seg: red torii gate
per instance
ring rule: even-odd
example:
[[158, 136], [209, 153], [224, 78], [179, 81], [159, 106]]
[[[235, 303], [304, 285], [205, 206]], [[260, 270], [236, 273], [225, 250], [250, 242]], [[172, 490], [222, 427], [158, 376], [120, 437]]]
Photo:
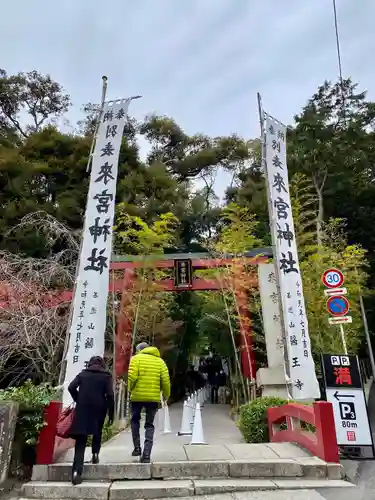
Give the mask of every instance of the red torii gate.
[[[110, 266], [110, 271], [123, 271], [123, 277], [110, 280], [109, 291], [113, 293], [121, 293], [121, 299], [119, 312], [117, 320], [115, 350], [115, 360], [116, 376], [119, 377], [127, 372], [129, 362], [131, 355], [133, 325], [131, 320], [124, 312], [125, 307], [130, 301], [130, 290], [135, 277], [135, 270], [149, 266], [158, 269], [173, 269], [176, 260], [191, 260], [192, 270], [213, 269], [231, 265], [234, 261], [233, 257], [221, 258], [212, 258], [206, 253], [192, 253], [184, 254], [165, 254], [147, 263], [144, 259], [134, 256], [114, 256]], [[243, 374], [248, 378], [255, 378], [256, 370], [255, 356], [252, 345], [252, 332], [250, 321], [240, 322], [239, 326], [240, 332], [240, 341], [242, 368]], [[174, 279], [165, 279], [154, 282], [161, 291], [178, 292], [189, 290], [194, 291], [215, 291], [222, 290], [223, 284], [220, 280], [203, 278], [192, 276], [192, 281], [190, 287], [183, 287], [175, 286]], [[267, 261], [272, 255], [272, 248], [263, 248], [247, 252], [244, 256], [244, 265], [258, 265]], [[235, 289], [236, 299], [240, 318], [249, 318], [248, 296], [243, 285], [240, 281]], [[72, 301], [73, 291], [64, 291], [47, 294], [45, 298], [45, 303], [52, 307]], [[11, 302], [12, 292], [5, 287], [2, 294], [9, 297], [0, 299], [0, 307], [12, 307]], [[246, 279], [248, 285], [258, 286], [257, 277], [249, 275]]]
[[[116, 331], [115, 362], [116, 374], [117, 378], [126, 373], [131, 355], [133, 325], [131, 319], [123, 312], [130, 300], [129, 294], [131, 286], [135, 278], [135, 270], [149, 265], [156, 269], [174, 269], [175, 261], [191, 260], [192, 270], [213, 269], [230, 265], [234, 263], [234, 258], [212, 258], [207, 254], [187, 253], [189, 254], [166, 254], [148, 263], [130, 256], [124, 257], [115, 257], [111, 264], [111, 270], [123, 271], [123, 279], [117, 279], [110, 283], [110, 290], [122, 292]], [[251, 321], [239, 322], [242, 369], [244, 375], [248, 378], [255, 378], [256, 370], [255, 354], [253, 349]], [[176, 287], [174, 279], [165, 279], [154, 282], [161, 291], [179, 292], [188, 290], [193, 291], [213, 291], [222, 290], [223, 284], [220, 280], [196, 277], [192, 276], [192, 281], [189, 287]], [[249, 252], [244, 255], [246, 265], [258, 265], [267, 261], [272, 254], [271, 249], [267, 248]], [[235, 290], [237, 303], [240, 317], [249, 318], [248, 297], [243, 285], [239, 284]], [[257, 286], [258, 282], [256, 276], [249, 276], [246, 283]]]

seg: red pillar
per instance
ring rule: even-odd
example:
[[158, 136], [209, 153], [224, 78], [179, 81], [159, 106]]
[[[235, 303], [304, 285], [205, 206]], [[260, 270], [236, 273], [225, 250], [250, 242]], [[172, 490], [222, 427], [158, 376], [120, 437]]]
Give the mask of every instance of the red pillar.
[[53, 462], [56, 434], [56, 428], [62, 406], [62, 403], [57, 401], [53, 401], [44, 409], [44, 418], [46, 425], [41, 429], [37, 446], [37, 452], [36, 463], [39, 465], [52, 464]]
[[134, 280], [134, 269], [125, 269], [124, 271], [123, 286], [117, 325], [115, 348], [115, 358], [116, 377], [118, 378], [127, 372], [129, 362], [131, 354], [132, 334], [133, 323], [129, 315], [126, 310], [127, 306], [131, 303], [131, 286]]

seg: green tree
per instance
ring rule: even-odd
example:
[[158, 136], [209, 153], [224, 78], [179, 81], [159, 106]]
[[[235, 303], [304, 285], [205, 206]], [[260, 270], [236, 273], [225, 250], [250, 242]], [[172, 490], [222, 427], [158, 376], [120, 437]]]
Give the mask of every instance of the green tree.
[[353, 318], [353, 322], [345, 326], [346, 340], [349, 353], [355, 354], [359, 351], [363, 335], [363, 328], [358, 295], [366, 293], [366, 272], [368, 265], [366, 259], [366, 251], [358, 244], [348, 244], [345, 228], [345, 221], [331, 218], [319, 228], [320, 234], [319, 242], [316, 234], [317, 230], [315, 225], [319, 204], [313, 185], [302, 174], [294, 177], [290, 187], [291, 191], [295, 229], [300, 258], [300, 264], [303, 281], [304, 294], [309, 323], [309, 330], [312, 343], [312, 349], [319, 367], [319, 355], [328, 352], [342, 352], [343, 348], [340, 335], [339, 327], [328, 323], [327, 301], [321, 281], [321, 277], [326, 268], [337, 267], [345, 274], [345, 285], [348, 291], [348, 298], [350, 302], [350, 314]]
[[[36, 71], [32, 71], [27, 73], [18, 73], [14, 75], [8, 75], [4, 69], [0, 69], [0, 135], [9, 136], [10, 132], [14, 136], [18, 136], [22, 139], [27, 137], [32, 133], [38, 131], [51, 120], [61, 117], [68, 109], [70, 105], [70, 97], [64, 92], [63, 88], [48, 75], [42, 75]], [[24, 114], [28, 117], [29, 121], [24, 125]]]

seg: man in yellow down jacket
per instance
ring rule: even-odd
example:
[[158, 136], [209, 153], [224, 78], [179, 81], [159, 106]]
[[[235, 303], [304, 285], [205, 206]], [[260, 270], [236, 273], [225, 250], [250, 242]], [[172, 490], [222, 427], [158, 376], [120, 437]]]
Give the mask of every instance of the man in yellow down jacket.
[[[155, 416], [157, 412], [161, 391], [165, 402], [170, 396], [170, 381], [169, 372], [167, 366], [161, 357], [158, 349], [143, 342], [136, 347], [136, 353], [130, 360], [128, 375], [128, 384], [131, 397], [131, 427], [134, 449], [131, 456], [141, 456], [141, 463], [150, 463], [155, 428], [154, 423]], [[140, 436], [140, 426], [141, 412], [144, 407], [146, 412], [145, 429], [145, 441], [142, 455]]]

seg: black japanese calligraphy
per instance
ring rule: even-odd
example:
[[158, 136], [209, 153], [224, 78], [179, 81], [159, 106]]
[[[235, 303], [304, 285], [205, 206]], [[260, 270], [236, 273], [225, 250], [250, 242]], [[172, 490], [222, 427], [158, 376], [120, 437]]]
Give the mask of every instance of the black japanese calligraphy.
[[272, 273], [269, 273], [268, 278], [268, 283], [276, 283], [276, 277], [274, 272], [270, 272]]
[[91, 307], [90, 314], [96, 314], [97, 313], [97, 309], [95, 307]]
[[79, 361], [79, 357], [78, 355], [74, 355], [73, 358], [73, 364], [78, 363]]
[[289, 339], [290, 341], [290, 345], [292, 346], [296, 346], [298, 345], [298, 341], [296, 335], [291, 335]]
[[286, 194], [287, 193], [287, 189], [286, 188], [284, 179], [280, 174], [278, 171], [273, 177], [274, 179], [274, 183], [272, 187], [279, 193], [281, 193], [283, 190]]
[[281, 141], [285, 141], [285, 135], [283, 131], [279, 130], [278, 129], [277, 138]]
[[94, 197], [94, 199], [98, 201], [98, 204], [96, 206], [98, 213], [103, 213], [107, 214], [109, 209], [110, 204], [113, 200], [113, 195], [107, 192], [107, 188], [100, 193], [97, 193]]
[[76, 334], [76, 343], [81, 342], [81, 334], [82, 333], [78, 332]]
[[117, 130], [118, 126], [116, 125], [107, 125], [106, 133], [106, 137], [107, 139], [111, 137], [112, 138], [116, 136], [117, 134]]
[[286, 219], [288, 218], [288, 214], [287, 209], [289, 209], [290, 208], [288, 204], [280, 197], [279, 197], [274, 201], [274, 205], [276, 209], [277, 213], [277, 218], [278, 220], [282, 219]]
[[295, 324], [291, 321], [290, 321], [288, 326], [290, 327], [288, 328], [295, 328]]
[[84, 317], [84, 311], [82, 310], [80, 310], [79, 317], [81, 319], [85, 318]]
[[93, 330], [95, 329], [95, 327], [94, 323], [91, 322], [88, 326], [88, 329]]
[[79, 331], [82, 330], [83, 326], [82, 322], [81, 322], [76, 325], [76, 329]]
[[105, 122], [112, 121], [113, 119], [113, 111], [107, 111], [104, 115], [103, 119], [103, 123]]
[[114, 180], [112, 173], [113, 164], [110, 165], [107, 161], [100, 168], [98, 176], [95, 180], [95, 182], [102, 182], [106, 185], [111, 181], [109, 180]]
[[80, 309], [83, 309], [81, 310], [85, 309], [85, 304], [86, 304], [85, 300], [82, 300], [81, 302]]
[[309, 357], [309, 354], [307, 350], [304, 350], [304, 357], [307, 357], [305, 358]]
[[101, 149], [101, 157], [110, 156], [112, 156], [114, 153], [115, 149], [111, 142], [109, 142], [102, 148]]
[[273, 316], [273, 321], [278, 322], [279, 322], [279, 315], [275, 314]]
[[289, 314], [293, 314], [293, 307], [291, 306], [289, 307], [288, 308], [288, 312]]
[[87, 338], [86, 338], [84, 347], [86, 348], [84, 349], [89, 349], [93, 348], [94, 344], [94, 338], [90, 337], [89, 337]]
[[90, 226], [89, 229], [90, 233], [93, 238], [94, 245], [95, 244], [96, 244], [99, 237], [103, 236], [104, 242], [108, 241], [107, 240], [108, 235], [110, 235], [110, 224], [109, 226], [110, 219], [105, 220], [103, 225], [99, 225], [100, 217], [96, 217], [94, 225]]
[[278, 168], [283, 169], [283, 165], [281, 160], [280, 159], [278, 155], [275, 155], [272, 160], [272, 163], [275, 168]]
[[84, 364], [84, 368], [87, 369], [88, 367], [88, 361], [85, 361]]
[[287, 299], [291, 299], [291, 293], [289, 292], [287, 292]]
[[79, 353], [80, 347], [81, 346], [77, 343], [74, 348], [74, 353], [77, 353], [75, 354]]
[[289, 249], [291, 247], [291, 243], [294, 239], [294, 235], [292, 231], [291, 231], [288, 223], [285, 223], [285, 227], [283, 229], [279, 223], [277, 223], [277, 236], [278, 240], [283, 241], [281, 240], [287, 241]]
[[286, 253], [281, 253], [282, 258], [280, 260], [280, 270], [283, 271], [284, 275], [293, 272], [298, 273], [298, 269], [295, 267], [296, 261], [293, 257], [292, 253], [293, 252], [289, 251], [287, 252], [288, 256], [287, 257]]
[[275, 305], [278, 301], [278, 297], [276, 292], [273, 292], [270, 296], [270, 298]]
[[85, 291], [81, 293], [81, 297], [84, 298], [88, 297], [87, 296], [87, 292], [85, 289]]
[[97, 248], [93, 248], [91, 252], [91, 256], [87, 258], [87, 260], [90, 264], [85, 267], [84, 270], [89, 271], [93, 271], [98, 272], [101, 274], [103, 273], [104, 269], [108, 268], [108, 263], [107, 265], [108, 257], [104, 256], [105, 249], [100, 250]]
[[299, 379], [297, 379], [294, 384], [294, 385], [297, 389], [302, 390], [302, 389], [304, 385], [304, 383]]
[[83, 284], [84, 288], [87, 288], [88, 284], [87, 280], [85, 280], [85, 282]]
[[278, 151], [280, 154], [281, 149], [280, 142], [276, 140], [272, 140], [272, 149]]
[[116, 114], [116, 119], [120, 120], [121, 119], [125, 116], [125, 110], [122, 108], [120, 108]]
[[95, 299], [98, 298], [98, 292], [94, 292], [93, 294], [93, 298]]
[[298, 357], [293, 357], [292, 360], [292, 368], [299, 367], [301, 366], [299, 362]]

